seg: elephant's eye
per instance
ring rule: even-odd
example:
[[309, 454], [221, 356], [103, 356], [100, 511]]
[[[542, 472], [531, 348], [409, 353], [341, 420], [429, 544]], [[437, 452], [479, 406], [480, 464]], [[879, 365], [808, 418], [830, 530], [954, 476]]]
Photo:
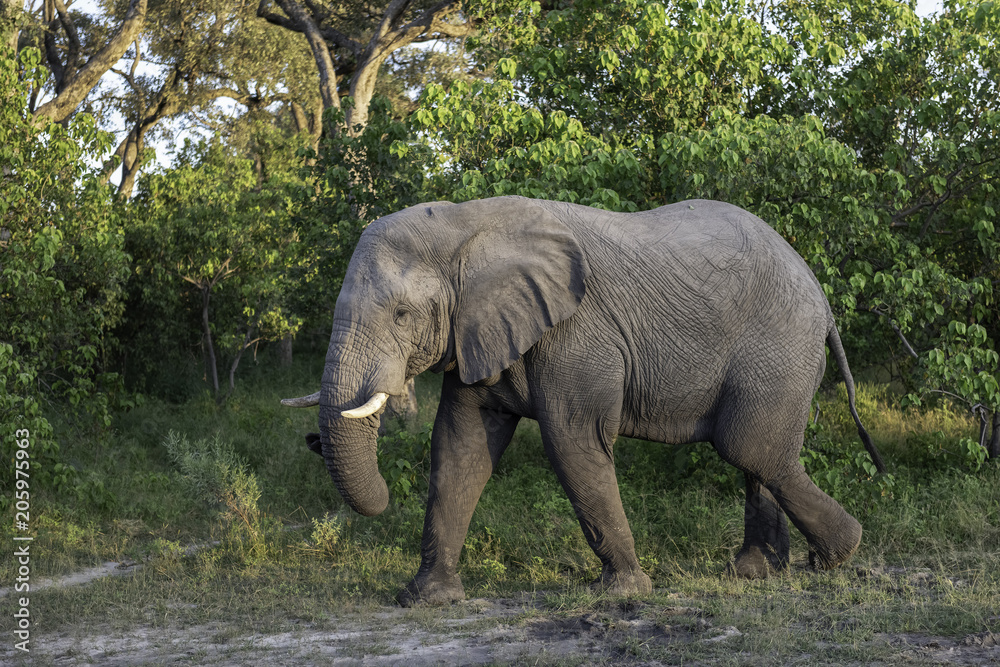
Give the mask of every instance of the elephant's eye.
[[394, 320], [396, 324], [401, 326], [408, 324], [410, 317], [410, 311], [403, 307], [396, 308], [394, 315]]

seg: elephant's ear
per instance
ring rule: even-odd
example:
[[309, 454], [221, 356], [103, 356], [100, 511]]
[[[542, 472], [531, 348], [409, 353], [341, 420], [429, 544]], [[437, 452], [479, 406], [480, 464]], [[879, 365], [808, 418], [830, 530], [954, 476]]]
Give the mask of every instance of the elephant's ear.
[[454, 322], [457, 362], [462, 381], [469, 384], [497, 375], [515, 362], [548, 331], [576, 311], [584, 296], [589, 269], [584, 255], [571, 230], [554, 215], [532, 201], [519, 198], [503, 198], [462, 204], [462, 216], [477, 230], [462, 247], [457, 258], [457, 301]]

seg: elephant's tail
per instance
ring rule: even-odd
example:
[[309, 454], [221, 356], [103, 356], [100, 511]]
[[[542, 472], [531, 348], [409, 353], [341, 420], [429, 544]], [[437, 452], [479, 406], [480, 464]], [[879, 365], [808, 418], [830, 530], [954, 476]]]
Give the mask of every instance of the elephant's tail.
[[850, 411], [865, 447], [873, 461], [878, 473], [885, 473], [886, 469], [882, 458], [863, 425], [858, 414], [855, 403], [855, 387], [841, 340], [836, 325], [832, 323], [827, 338], [827, 342], [845, 383], [847, 391]]

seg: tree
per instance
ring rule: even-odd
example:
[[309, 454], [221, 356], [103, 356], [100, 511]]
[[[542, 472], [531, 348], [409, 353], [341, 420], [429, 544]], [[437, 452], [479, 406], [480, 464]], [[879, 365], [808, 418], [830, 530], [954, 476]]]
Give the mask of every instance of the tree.
[[[29, 107], [37, 116], [64, 123], [80, 106], [107, 71], [119, 61], [130, 45], [138, 39], [145, 24], [147, 12], [147, 0], [131, 0], [110, 25], [70, 9], [62, 0], [43, 0], [39, 6], [34, 4], [20, 15], [24, 24], [13, 30], [18, 36], [9, 38], [12, 43], [16, 40], [18, 50], [29, 47], [41, 48], [49, 69], [49, 77], [37, 83], [29, 98]], [[43, 91], [53, 97], [36, 108], [36, 103]], [[11, 5], [5, 5], [4, 14], [8, 16], [13, 13]]]
[[[149, 27], [126, 54], [131, 62], [127, 69], [112, 68], [126, 86], [123, 90], [105, 85], [94, 101], [106, 116], [115, 111], [126, 117], [128, 130], [112, 158], [105, 165], [106, 179], [121, 165], [120, 197], [131, 197], [138, 171], [148, 158], [144, 151], [148, 135], [165, 119], [184, 114], [214, 121], [212, 131], [218, 131], [222, 122], [234, 123], [234, 112], [213, 110], [213, 102], [224, 97], [235, 101], [248, 111], [268, 109], [280, 103], [299, 110], [313, 105], [318, 96], [303, 85], [315, 78], [315, 69], [302, 41], [257, 19], [244, 3], [230, 0], [199, 0], [195, 2], [161, 2], [151, 9]], [[303, 126], [296, 131], [311, 131]]]
[[[946, 395], [966, 405], [982, 424], [979, 441], [993, 457], [1000, 457], [1000, 372], [997, 361], [1000, 325], [995, 303], [1000, 245], [994, 204], [1000, 164], [1000, 114], [996, 113], [1000, 102], [1000, 16], [991, 2], [947, 2], [941, 15], [921, 20], [899, 5], [885, 15], [876, 37], [845, 46], [837, 67], [816, 78], [811, 96], [797, 99], [798, 106], [823, 118], [831, 136], [855, 150], [863, 167], [887, 184], [874, 206], [880, 215], [883, 244], [860, 244], [846, 252], [844, 270], [858, 304], [859, 317], [871, 326], [890, 330], [895, 340], [894, 361], [910, 391], [908, 402], [919, 403], [931, 395]], [[988, 439], [991, 412], [994, 432]]]
[[[74, 423], [83, 429], [110, 425], [109, 409], [120, 381], [106, 360], [112, 330], [122, 317], [124, 287], [129, 269], [120, 231], [120, 210], [115, 206], [111, 191], [102, 186], [90, 165], [107, 152], [112, 138], [98, 130], [92, 117], [81, 113], [64, 125], [31, 114], [30, 97], [46, 76], [38, 49], [25, 48], [17, 56], [0, 46], [0, 387], [0, 450], [5, 461], [13, 460], [14, 441], [27, 437], [31, 444], [31, 488], [72, 491], [81, 480], [60, 452], [50, 421], [53, 407], [67, 403], [74, 407]], [[9, 474], [0, 476], [3, 504], [13, 498]], [[16, 431], [30, 434], [15, 438]]]
[[[128, 235], [128, 248], [136, 262], [135, 301], [144, 302], [143, 311], [155, 313], [155, 321], [175, 319], [189, 323], [186, 333], [199, 331], [206, 374], [217, 403], [223, 403], [235, 388], [235, 375], [244, 353], [261, 341], [277, 340], [296, 332], [302, 321], [285, 307], [296, 281], [289, 276], [309, 261], [309, 249], [302, 246], [293, 228], [283, 184], [278, 178], [259, 185], [252, 159], [230, 153], [222, 144], [189, 146], [179, 157], [177, 166], [147, 175], [141, 180]], [[224, 359], [228, 364], [228, 388], [220, 380], [219, 365]], [[162, 346], [163, 332], [156, 331], [145, 347]], [[135, 330], [147, 328], [145, 321], [130, 329], [133, 337], [141, 347], [144, 339]]]
[[[269, 0], [261, 0], [257, 12], [260, 17], [275, 25], [304, 35], [314, 56], [319, 76], [319, 89], [324, 109], [342, 110], [344, 127], [348, 133], [357, 134], [367, 125], [370, 102], [374, 97], [381, 68], [392, 53], [411, 44], [441, 39], [462, 39], [473, 33], [472, 23], [460, 19], [460, 3], [456, 0], [441, 0], [434, 2], [410, 0], [395, 0], [375, 6], [359, 3], [298, 2], [294, 0], [274, 0], [282, 13], [271, 11]], [[351, 97], [351, 103], [341, 104], [343, 96]]]

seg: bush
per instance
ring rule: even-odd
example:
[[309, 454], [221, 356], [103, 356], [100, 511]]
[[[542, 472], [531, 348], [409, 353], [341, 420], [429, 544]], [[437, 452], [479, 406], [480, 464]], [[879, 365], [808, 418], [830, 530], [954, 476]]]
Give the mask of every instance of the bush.
[[225, 508], [221, 515], [224, 526], [224, 548], [232, 551], [244, 562], [261, 562], [268, 554], [268, 540], [271, 524], [257, 506], [262, 492], [256, 475], [249, 470], [245, 460], [234, 451], [231, 444], [223, 441], [218, 434], [211, 440], [190, 441], [182, 435], [170, 430], [163, 442], [171, 460], [180, 472], [185, 484], [193, 495], [212, 506], [221, 506]]
[[427, 482], [429, 475], [431, 440], [433, 424], [425, 423], [421, 430], [413, 433], [407, 430], [400, 430], [379, 438], [377, 457], [379, 469], [384, 477], [391, 494], [400, 505], [406, 505], [414, 496], [422, 497], [426, 494]]
[[[129, 266], [123, 249], [119, 211], [110, 188], [102, 184], [92, 167], [111, 148], [110, 135], [98, 131], [91, 116], [78, 113], [67, 126], [36, 119], [27, 111], [28, 84], [39, 84], [45, 78], [38, 50], [24, 49], [16, 58], [7, 51], [0, 53], [0, 305], [0, 450], [6, 462], [12, 459], [15, 431], [30, 432], [32, 490], [73, 491], [80, 482], [75, 470], [67, 464], [54, 437], [49, 413], [64, 401], [74, 408], [74, 427], [104, 427], [110, 424], [109, 407], [118, 396], [119, 376], [109, 371], [106, 356], [111, 331], [123, 314], [123, 289]], [[0, 510], [11, 501], [9, 466], [0, 478]]]

